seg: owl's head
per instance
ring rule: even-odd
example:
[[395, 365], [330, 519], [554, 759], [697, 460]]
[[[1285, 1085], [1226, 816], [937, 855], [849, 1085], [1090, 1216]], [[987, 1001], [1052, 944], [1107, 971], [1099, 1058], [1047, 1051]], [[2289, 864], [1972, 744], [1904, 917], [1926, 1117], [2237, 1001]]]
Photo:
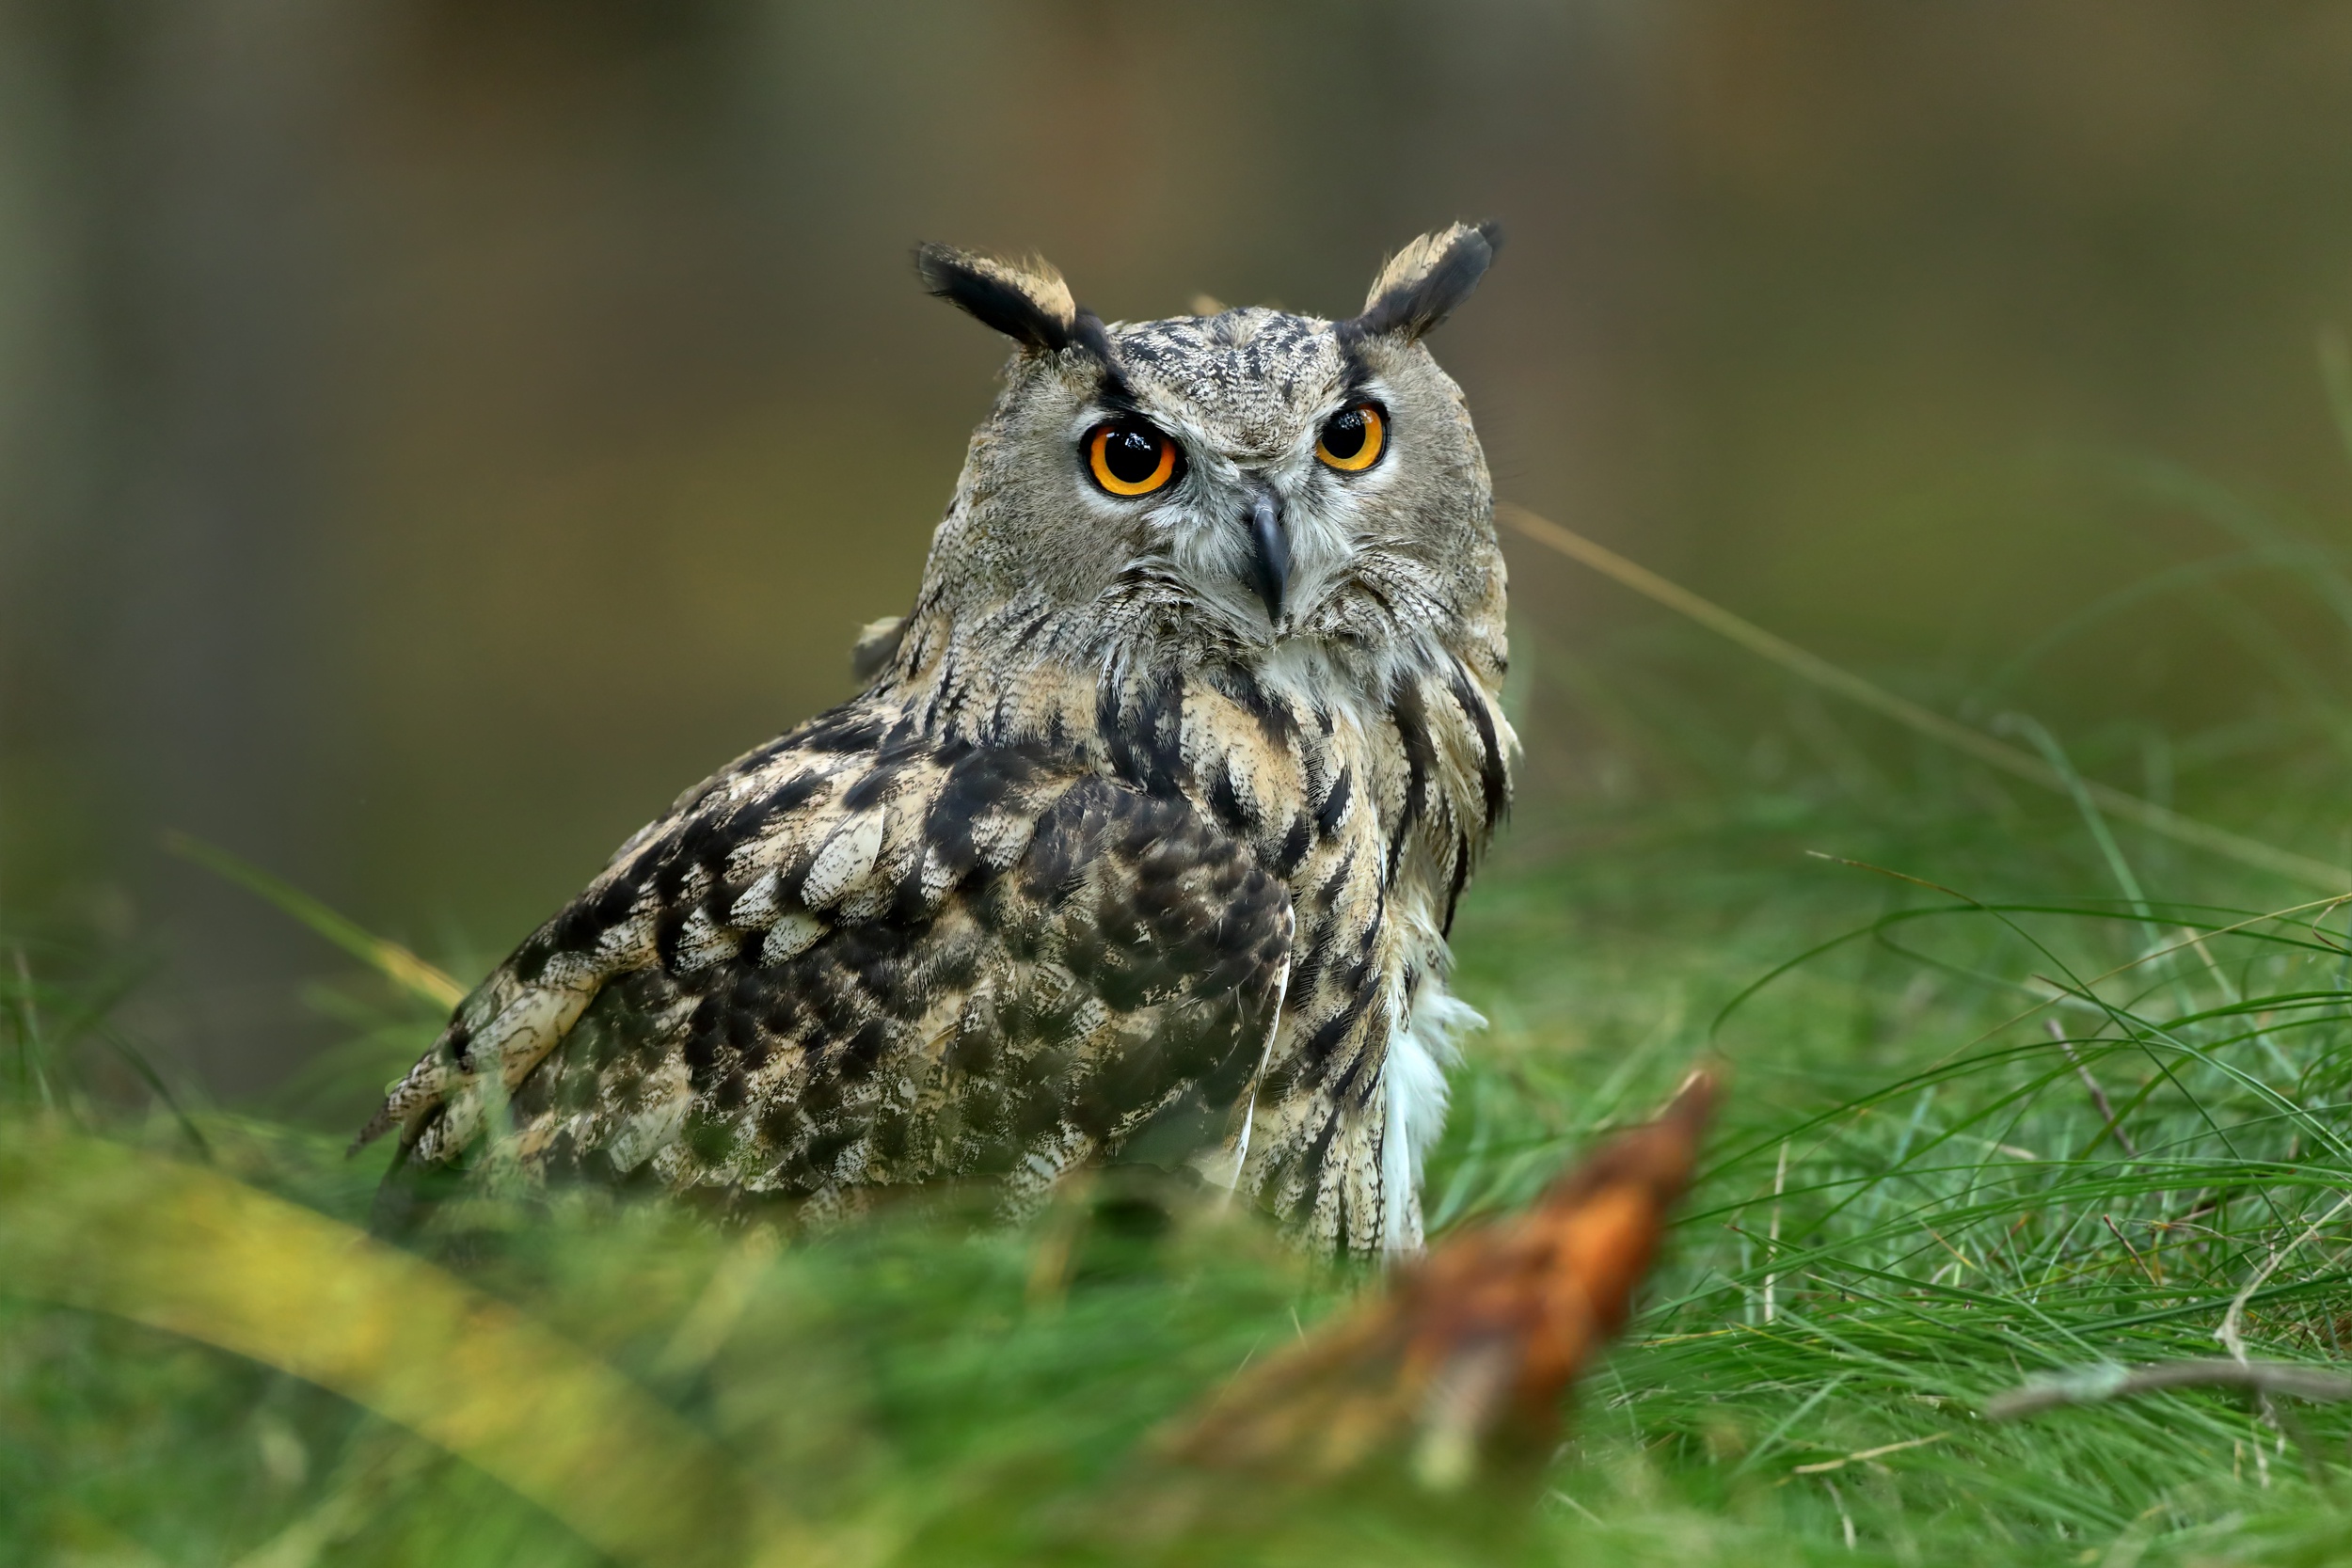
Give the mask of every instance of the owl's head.
[[1454, 644], [1470, 621], [1501, 617], [1502, 578], [1486, 469], [1459, 389], [1432, 358], [1422, 339], [1470, 294], [1496, 252], [1496, 227], [1458, 225], [1410, 244], [1382, 268], [1359, 314], [1337, 321], [1253, 307], [1139, 323], [1105, 323], [1077, 305], [1060, 275], [1041, 261], [1010, 262], [929, 245], [916, 253], [924, 284], [1016, 343], [1003, 396], [973, 439], [954, 503], [934, 540], [917, 617], [957, 622], [1034, 612], [1071, 656], [1129, 655], [1157, 643], [1172, 653], [1247, 657], [1298, 642], [1377, 654], [1420, 640]]

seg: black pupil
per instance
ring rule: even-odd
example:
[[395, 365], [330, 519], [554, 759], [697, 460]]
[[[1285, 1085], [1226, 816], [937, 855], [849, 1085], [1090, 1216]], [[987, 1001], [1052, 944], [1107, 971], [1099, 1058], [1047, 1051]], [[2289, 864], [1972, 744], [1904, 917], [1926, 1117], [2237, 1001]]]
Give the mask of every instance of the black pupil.
[[1151, 478], [1158, 468], [1162, 453], [1162, 437], [1151, 432], [1130, 427], [1114, 429], [1105, 436], [1103, 451], [1104, 465], [1111, 475], [1123, 483], [1140, 483]]
[[1368, 434], [1363, 410], [1352, 407], [1337, 415], [1327, 423], [1323, 436], [1324, 448], [1332, 457], [1343, 460], [1355, 458], [1362, 450]]

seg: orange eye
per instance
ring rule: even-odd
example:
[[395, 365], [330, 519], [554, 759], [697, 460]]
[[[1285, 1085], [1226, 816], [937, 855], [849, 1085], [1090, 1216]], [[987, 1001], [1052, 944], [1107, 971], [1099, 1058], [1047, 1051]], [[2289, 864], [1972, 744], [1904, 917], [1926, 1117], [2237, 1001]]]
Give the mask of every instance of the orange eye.
[[1139, 421], [1131, 420], [1098, 425], [1086, 438], [1085, 447], [1092, 478], [1108, 493], [1124, 498], [1143, 497], [1165, 487], [1178, 472], [1177, 443], [1160, 432]]
[[1385, 449], [1385, 421], [1380, 410], [1374, 404], [1358, 404], [1333, 416], [1324, 426], [1316, 446], [1316, 456], [1328, 467], [1345, 472], [1361, 472], [1375, 464]]

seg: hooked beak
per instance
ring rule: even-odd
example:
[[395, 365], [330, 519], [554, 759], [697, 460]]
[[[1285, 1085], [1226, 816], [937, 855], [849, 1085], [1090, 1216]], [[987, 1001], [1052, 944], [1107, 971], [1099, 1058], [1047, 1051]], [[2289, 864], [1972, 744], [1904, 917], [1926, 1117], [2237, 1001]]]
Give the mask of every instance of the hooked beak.
[[1289, 542], [1279, 499], [1270, 492], [1261, 491], [1250, 504], [1248, 523], [1252, 550], [1250, 565], [1251, 585], [1265, 606], [1271, 625], [1279, 625], [1291, 562]]

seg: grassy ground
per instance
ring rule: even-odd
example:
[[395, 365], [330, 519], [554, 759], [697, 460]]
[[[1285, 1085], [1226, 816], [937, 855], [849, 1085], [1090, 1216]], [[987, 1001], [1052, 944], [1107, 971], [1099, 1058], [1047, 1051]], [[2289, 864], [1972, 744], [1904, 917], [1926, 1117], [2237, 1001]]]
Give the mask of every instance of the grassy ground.
[[[1234, 1368], [1331, 1308], [1359, 1281], [1303, 1268], [1249, 1222], [1176, 1209], [1156, 1226], [1099, 1194], [1009, 1231], [927, 1207], [775, 1249], [581, 1197], [527, 1218], [486, 1212], [428, 1279], [392, 1273], [337, 1307], [338, 1252], [288, 1216], [363, 1222], [373, 1167], [340, 1156], [371, 1091], [431, 1036], [433, 1012], [362, 978], [318, 995], [351, 1038], [264, 1115], [77, 1099], [77, 1066], [107, 1057], [107, 966], [82, 952], [31, 943], [5, 1008], [18, 1074], [1, 1130], [0, 1432], [0, 1557], [35, 1563], [487, 1564], [587, 1563], [680, 1534], [725, 1537], [747, 1491], [794, 1537], [790, 1561], [1350, 1560], [1738, 1563], [2338, 1561], [2347, 1553], [2352, 1413], [2186, 1392], [1990, 1424], [1985, 1398], [2048, 1370], [2209, 1354], [2231, 1300], [2254, 1281], [2244, 1335], [2259, 1355], [2335, 1361], [2351, 1335], [2351, 983], [2344, 907], [2266, 914], [2326, 895], [2103, 823], [1855, 718], [1703, 641], [1673, 634], [1580, 657], [1523, 638], [1539, 719], [1611, 766], [1585, 780], [1573, 811], [1524, 812], [1459, 922], [1460, 990], [1494, 1021], [1456, 1077], [1456, 1110], [1428, 1189], [1438, 1227], [1521, 1203], [1600, 1129], [1641, 1117], [1702, 1053], [1726, 1062], [1733, 1086], [1708, 1161], [1632, 1333], [1582, 1388], [1570, 1437], [1535, 1504], [1354, 1494], [1223, 1517], [1221, 1534], [1171, 1536], [1137, 1481], [1136, 1445]], [[2170, 780], [2199, 814], [2328, 856], [2345, 717], [2331, 673], [2298, 664], [2229, 724], [2176, 737], [2161, 768], [2138, 730], [2091, 736], [2083, 764], [2134, 788]], [[448, 1363], [430, 1389], [350, 1375], [358, 1403], [281, 1370], [346, 1324], [421, 1326], [392, 1358]], [[597, 1486], [531, 1479], [538, 1436], [500, 1429], [500, 1414], [593, 1382], [563, 1419], [608, 1465]], [[238, 1314], [268, 1328], [245, 1357], [197, 1341]], [[467, 1417], [428, 1443], [390, 1418], [419, 1402]], [[431, 1292], [455, 1279], [479, 1295], [444, 1320]], [[548, 1328], [554, 1360], [511, 1349]], [[222, 1243], [242, 1223], [278, 1250]]]

